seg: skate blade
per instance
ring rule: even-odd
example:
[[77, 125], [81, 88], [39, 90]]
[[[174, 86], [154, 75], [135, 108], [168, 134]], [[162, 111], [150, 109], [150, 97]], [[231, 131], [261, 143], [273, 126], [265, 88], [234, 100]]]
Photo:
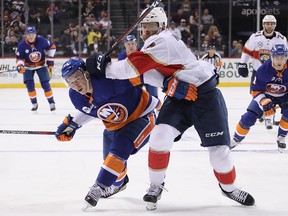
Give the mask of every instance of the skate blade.
[[86, 203], [86, 205], [82, 207], [82, 211], [85, 212], [86, 212], [93, 208], [95, 206], [90, 205], [92, 204]]
[[286, 148], [282, 148], [278, 147], [278, 151], [281, 153], [283, 153], [285, 149]]
[[153, 211], [151, 210], [156, 210], [157, 208], [157, 203], [147, 202], [146, 206], [146, 210]]

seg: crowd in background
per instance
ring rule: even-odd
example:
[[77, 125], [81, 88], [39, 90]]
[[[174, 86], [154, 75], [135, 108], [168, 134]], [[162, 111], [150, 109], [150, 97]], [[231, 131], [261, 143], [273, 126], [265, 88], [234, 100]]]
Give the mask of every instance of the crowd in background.
[[[34, 25], [37, 29], [38, 33], [49, 40], [53, 39], [49, 31], [51, 22], [58, 28], [54, 33], [53, 40], [57, 47], [57, 51], [56, 56], [68, 56], [76, 55], [87, 56], [96, 53], [104, 53], [107, 49], [107, 44], [109, 39], [111, 46], [115, 41], [116, 37], [113, 34], [112, 22], [108, 18], [108, 10], [107, 0], [92, 0], [82, 1], [81, 16], [82, 23], [79, 26], [78, 19], [78, 9], [79, 7], [78, 0], [68, 0], [47, 2], [39, 0], [34, 2], [26, 9], [24, 1], [18, 0], [4, 0], [3, 24], [4, 28], [4, 50], [5, 56], [14, 56], [16, 51], [18, 42], [26, 36], [24, 34], [26, 26], [24, 17], [28, 15], [28, 21], [29, 25]], [[196, 51], [203, 55], [211, 45], [216, 47], [218, 53], [224, 56], [228, 56], [227, 40], [225, 36], [221, 34], [221, 29], [210, 12], [209, 8], [204, 6], [200, 17], [198, 8], [192, 8], [189, 0], [172, 0], [173, 6], [171, 9], [168, 26], [175, 36], [180, 39], [185, 43], [194, 51]], [[243, 42], [234, 40], [232, 44], [231, 57], [241, 57]], [[142, 0], [140, 4], [140, 12], [147, 7], [154, 1], [146, 0]], [[117, 55], [120, 50], [115, 50], [113, 54]], [[200, 41], [200, 51], [199, 48], [198, 41]], [[166, 5], [163, 9], [167, 10]], [[110, 26], [110, 32], [107, 31]]]

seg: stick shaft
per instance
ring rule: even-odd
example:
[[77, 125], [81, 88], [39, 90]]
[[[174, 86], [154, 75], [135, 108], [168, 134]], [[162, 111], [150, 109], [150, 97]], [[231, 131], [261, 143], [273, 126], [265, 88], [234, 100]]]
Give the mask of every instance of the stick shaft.
[[17, 72], [17, 70], [15, 69], [9, 69], [11, 70], [0, 71], [0, 73], [13, 72]]
[[42, 135], [55, 135], [55, 132], [51, 131], [37, 131], [21, 130], [0, 130], [0, 134], [23, 134], [21, 135], [25, 134], [23, 135], [27, 134]]
[[137, 19], [128, 29], [125, 33], [121, 35], [119, 39], [115, 42], [107, 52], [106, 55], [108, 55], [112, 53], [112, 52], [115, 48], [116, 47], [120, 44], [125, 37], [130, 34], [137, 25], [149, 14], [151, 10], [157, 6], [161, 0], [155, 0], [143, 14], [139, 17]]

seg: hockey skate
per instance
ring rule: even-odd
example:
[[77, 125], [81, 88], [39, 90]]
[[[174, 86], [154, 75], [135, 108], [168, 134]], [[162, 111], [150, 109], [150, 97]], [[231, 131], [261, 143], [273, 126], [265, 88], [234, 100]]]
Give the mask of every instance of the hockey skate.
[[56, 109], [55, 103], [51, 103], [49, 104], [50, 108], [50, 111], [55, 111]]
[[87, 203], [87, 204], [84, 208], [83, 206], [83, 211], [85, 211], [90, 208], [95, 207], [101, 196], [101, 194], [104, 189], [102, 189], [99, 185], [95, 184], [90, 188], [90, 190], [87, 195], [86, 194], [85, 200]]
[[121, 191], [125, 190], [129, 181], [128, 175], [126, 175], [124, 179], [124, 181], [122, 185], [118, 186], [118, 187], [113, 185], [109, 187], [108, 187], [104, 190], [101, 191], [101, 198], [107, 198]]
[[270, 130], [273, 129], [273, 119], [269, 118], [265, 118], [265, 125], [266, 129]]
[[278, 151], [281, 153], [283, 153], [284, 149], [286, 148], [285, 137], [286, 136], [279, 135], [277, 139]]
[[156, 210], [157, 208], [157, 201], [160, 200], [162, 192], [164, 188], [164, 181], [161, 185], [157, 185], [151, 184], [149, 189], [147, 190], [147, 194], [144, 195], [143, 200], [147, 203], [146, 208], [148, 210]]
[[38, 103], [36, 103], [32, 104], [31, 112], [32, 111], [37, 111], [38, 107]]
[[238, 139], [234, 137], [231, 141], [229, 147], [231, 149], [235, 148], [239, 143], [240, 143]]
[[239, 189], [236, 189], [231, 192], [228, 192], [222, 189], [221, 185], [219, 183], [219, 186], [221, 189], [223, 195], [243, 205], [248, 206], [253, 206], [255, 203], [255, 201], [253, 197], [248, 193]]

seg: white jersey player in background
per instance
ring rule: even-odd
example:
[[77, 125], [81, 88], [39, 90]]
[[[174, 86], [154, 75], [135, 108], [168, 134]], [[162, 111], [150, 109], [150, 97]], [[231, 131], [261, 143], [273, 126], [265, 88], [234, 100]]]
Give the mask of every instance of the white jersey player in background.
[[[271, 49], [277, 44], [282, 44], [287, 45], [287, 40], [285, 36], [275, 30], [277, 23], [276, 18], [272, 15], [266, 15], [262, 21], [263, 30], [257, 32], [252, 34], [246, 42], [243, 49], [240, 62], [238, 66], [238, 73], [243, 77], [248, 77], [248, 67], [247, 65], [250, 58], [252, 58], [252, 66], [253, 68], [251, 77], [250, 88], [251, 93], [251, 87], [255, 77], [256, 72], [261, 65], [271, 57]], [[271, 122], [265, 121], [266, 129], [271, 128]], [[259, 119], [260, 122], [264, 121], [263, 117]], [[273, 124], [279, 124], [279, 122], [276, 123], [273, 118]]]
[[[157, 202], [160, 198], [164, 187], [164, 181], [170, 158], [170, 151], [174, 141], [178, 141], [183, 133], [189, 128], [194, 126], [201, 140], [201, 146], [206, 147], [209, 153], [210, 161], [221, 190], [224, 195], [233, 200], [247, 206], [252, 206], [255, 202], [253, 197], [248, 193], [239, 189], [236, 183], [236, 171], [229, 147], [230, 143], [230, 135], [228, 123], [227, 110], [224, 99], [220, 90], [216, 88], [217, 83], [213, 65], [203, 60], [197, 60], [195, 56], [187, 46], [181, 40], [177, 40], [168, 29], [166, 31], [167, 17], [163, 8], [156, 7], [144, 18], [140, 24], [141, 38], [145, 41], [142, 49], [131, 54], [124, 60], [116, 62], [109, 62], [109, 58], [105, 55], [96, 55], [93, 61], [86, 65], [89, 68], [93, 68], [97, 77], [105, 74], [107, 78], [118, 79], [132, 78], [144, 74], [144, 75], [153, 74], [152, 72], [158, 71], [167, 76], [174, 76], [197, 87], [197, 97], [192, 101], [180, 100], [176, 100], [171, 97], [166, 97], [162, 107], [157, 118], [156, 125], [152, 131], [149, 143], [149, 150], [148, 161], [150, 181], [150, 187], [143, 198], [147, 205], [147, 210], [153, 210], [157, 208]], [[177, 183], [181, 188], [181, 177]], [[178, 83], [173, 83], [176, 89]]]

